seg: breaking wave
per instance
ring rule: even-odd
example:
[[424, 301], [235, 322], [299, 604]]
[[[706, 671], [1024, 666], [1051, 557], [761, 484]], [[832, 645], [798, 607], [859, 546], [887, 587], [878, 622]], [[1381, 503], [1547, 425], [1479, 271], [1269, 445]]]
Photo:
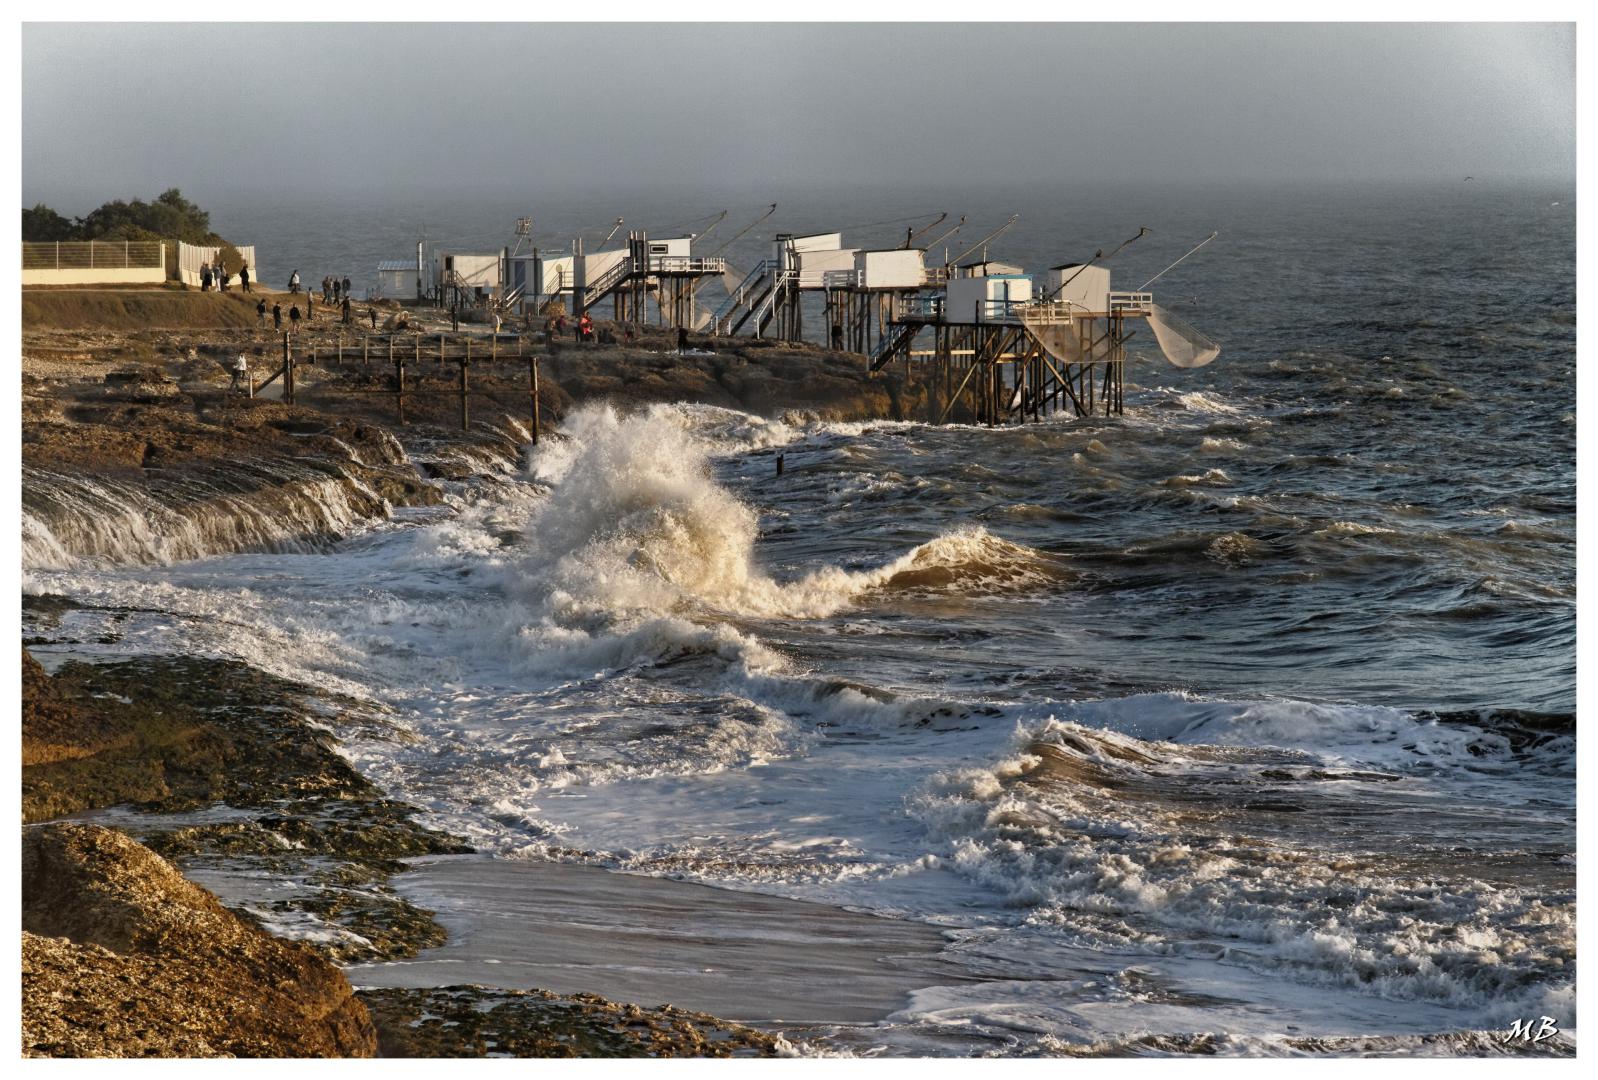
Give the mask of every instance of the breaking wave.
[[204, 475], [164, 478], [157, 483], [76, 476], [51, 470], [23, 467], [22, 565], [25, 570], [64, 569], [84, 560], [110, 564], [164, 564], [239, 551], [297, 551], [315, 548], [348, 534], [364, 522], [387, 516], [391, 506], [383, 496], [354, 476], [283, 462], [210, 468]]
[[[1423, 842], [1405, 859], [1371, 851], [1361, 831], [1400, 828], [1422, 835], [1436, 812], [1425, 795], [1424, 779], [1438, 768], [1473, 769], [1484, 759], [1507, 765], [1518, 751], [1503, 735], [1475, 724], [1446, 724], [1394, 710], [1287, 702], [1209, 702], [1171, 693], [1092, 703], [1020, 731], [1018, 752], [990, 766], [947, 770], [912, 800], [911, 810], [945, 846], [948, 863], [1028, 910], [1027, 924], [1065, 932], [1087, 946], [1204, 957], [1317, 985], [1464, 1009], [1487, 1027], [1538, 1011], [1573, 1016], [1574, 979], [1548, 975], [1574, 966], [1574, 893], [1542, 882], [1493, 886], [1474, 879], [1454, 848], [1428, 855]], [[1371, 786], [1380, 786], [1386, 820], [1337, 833], [1335, 815], [1365, 816]], [[1543, 856], [1508, 844], [1493, 857], [1534, 865]], [[1539, 755], [1548, 767], [1569, 767], [1568, 747]]]
[[[542, 616], [537, 632], [545, 643], [565, 647], [598, 634], [636, 636], [671, 627], [675, 638], [721, 634], [683, 621], [690, 616], [815, 619], [835, 614], [873, 589], [993, 591], [1032, 587], [1065, 577], [1064, 567], [1048, 555], [1004, 540], [979, 527], [955, 528], [877, 567], [854, 570], [829, 566], [790, 581], [779, 581], [760, 566], [755, 552], [760, 530], [758, 513], [711, 477], [709, 456], [713, 447], [671, 410], [657, 409], [625, 417], [606, 404], [576, 410], [566, 421], [569, 438], [539, 451], [530, 462], [533, 477], [552, 486], [548, 498], [534, 510], [526, 529], [527, 547], [512, 584]], [[633, 652], [624, 646], [615, 658]]]

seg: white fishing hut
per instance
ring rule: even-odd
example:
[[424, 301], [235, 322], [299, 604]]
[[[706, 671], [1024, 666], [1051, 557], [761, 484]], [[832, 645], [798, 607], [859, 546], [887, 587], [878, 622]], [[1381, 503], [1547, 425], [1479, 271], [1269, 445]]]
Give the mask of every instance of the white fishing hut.
[[422, 281], [419, 267], [416, 262], [405, 260], [387, 260], [379, 263], [377, 269], [377, 296], [387, 299], [412, 300], [419, 298], [422, 292]]
[[1109, 294], [1111, 290], [1111, 272], [1107, 267], [1070, 263], [1051, 268], [1042, 275], [1040, 298], [1067, 303], [1091, 312], [1105, 312], [1109, 310]]
[[952, 323], [980, 323], [1011, 317], [1016, 308], [1033, 299], [1033, 282], [1030, 276], [1014, 268], [1016, 272], [995, 273], [951, 278], [947, 283], [943, 310], [945, 319]]
[[442, 296], [446, 290], [460, 289], [463, 294], [470, 294], [480, 301], [498, 293], [504, 283], [501, 277], [504, 253], [457, 253], [441, 252], [436, 257], [436, 283]]
[[895, 248], [897, 249], [865, 250], [857, 252], [854, 259], [855, 288], [868, 290], [914, 290], [924, 286], [927, 279], [924, 250], [913, 248]]

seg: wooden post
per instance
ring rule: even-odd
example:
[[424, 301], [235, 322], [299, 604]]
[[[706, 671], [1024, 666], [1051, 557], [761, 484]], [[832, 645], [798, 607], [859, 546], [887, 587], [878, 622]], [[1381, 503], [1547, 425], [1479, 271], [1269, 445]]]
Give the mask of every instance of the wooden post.
[[535, 354], [528, 358], [529, 364], [530, 390], [530, 402], [532, 425], [532, 442], [534, 446], [538, 445], [540, 437], [540, 406], [539, 383], [539, 357]]
[[398, 422], [402, 425], [406, 424], [404, 387], [405, 373], [405, 359], [401, 356], [395, 359], [396, 395]]
[[438, 334], [438, 363], [441, 368], [444, 363], [445, 343], [445, 339], [443, 334]]
[[344, 339], [342, 329], [338, 333], [337, 341], [336, 364], [342, 369], [343, 363]]
[[368, 335], [363, 335], [362, 344], [362, 354], [363, 372], [369, 374], [370, 370], [369, 355], [369, 349], [370, 339]]
[[292, 384], [291, 351], [289, 333], [284, 333], [283, 338], [283, 372], [285, 397], [292, 403]]
[[470, 426], [469, 413], [469, 387], [468, 382], [469, 358], [460, 361], [460, 405], [461, 427], [463, 431], [468, 431]]

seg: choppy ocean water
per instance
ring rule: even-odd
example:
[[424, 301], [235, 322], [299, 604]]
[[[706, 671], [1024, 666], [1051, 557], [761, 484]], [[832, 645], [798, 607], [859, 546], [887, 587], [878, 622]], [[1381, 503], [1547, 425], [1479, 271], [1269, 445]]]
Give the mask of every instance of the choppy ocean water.
[[[24, 586], [124, 608], [117, 651], [217, 651], [371, 701], [417, 737], [348, 746], [359, 767], [450, 829], [507, 858], [565, 858], [840, 904], [946, 927], [950, 952], [987, 981], [921, 991], [863, 1044], [969, 1053], [973, 1031], [1004, 1052], [1030, 1051], [1221, 1031], [1240, 1053], [1278, 1047], [1281, 1039], [1503, 1030], [1516, 1018], [1550, 1015], [1574, 1030], [1575, 583], [1574, 196], [1568, 192], [1464, 186], [1431, 190], [1101, 193], [1079, 199], [1026, 192], [971, 219], [1024, 215], [991, 255], [1039, 269], [1154, 228], [1114, 263], [1117, 287], [1134, 287], [1216, 227], [1223, 236], [1156, 286], [1157, 298], [1224, 344], [1215, 366], [1184, 373], [1149, 354], [1128, 370], [1127, 416], [997, 430], [903, 424], [839, 425], [670, 405], [626, 417], [595, 405], [566, 418], [567, 434], [492, 481], [457, 487], [452, 505], [358, 531], [330, 552], [237, 553], [160, 566], [66, 565], [40, 543]], [[366, 229], [355, 210], [327, 216], [316, 240], [255, 228], [268, 281], [285, 249], [306, 278], [363, 242], [403, 258], [403, 230]], [[801, 202], [777, 228], [801, 232], [903, 216], [920, 204], [883, 197], [840, 219]], [[498, 247], [498, 214], [481, 210], [457, 229]], [[896, 221], [860, 231], [867, 245], [903, 237]]]

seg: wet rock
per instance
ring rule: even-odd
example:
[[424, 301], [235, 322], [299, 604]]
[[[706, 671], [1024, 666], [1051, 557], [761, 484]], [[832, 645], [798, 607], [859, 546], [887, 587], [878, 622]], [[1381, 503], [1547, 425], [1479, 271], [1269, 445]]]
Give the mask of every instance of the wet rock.
[[[266, 906], [263, 915], [310, 915], [332, 932], [315, 947], [339, 962], [402, 958], [442, 943], [445, 936], [429, 912], [400, 899], [387, 883], [408, 857], [471, 851], [457, 839], [416, 824], [414, 808], [386, 798], [334, 751], [331, 734], [311, 722], [310, 690], [233, 661], [178, 657], [152, 658], [102, 665], [66, 664], [53, 679], [24, 651], [25, 717], [23, 791], [25, 820], [34, 821], [90, 808], [130, 804], [151, 816], [148, 828], [136, 816], [124, 826], [153, 849], [183, 866], [250, 866], [305, 887]], [[170, 816], [226, 807], [226, 819], [187, 824]]]
[[779, 1037], [715, 1018], [665, 1005], [653, 1008], [614, 1002], [590, 993], [564, 996], [538, 990], [514, 991], [471, 986], [418, 989], [363, 990], [358, 995], [372, 1012], [383, 1057], [772, 1057], [788, 1051], [787, 1044]]
[[371, 1019], [340, 971], [308, 948], [274, 938], [245, 923], [165, 861], [116, 830], [62, 823], [28, 829], [23, 834], [23, 936], [22, 1005], [23, 1049], [26, 1056], [373, 1056], [377, 1043]]
[[74, 693], [51, 678], [25, 647], [22, 652], [22, 765], [26, 767], [80, 759], [102, 752], [126, 739], [128, 735], [127, 726], [97, 707], [93, 699]]

